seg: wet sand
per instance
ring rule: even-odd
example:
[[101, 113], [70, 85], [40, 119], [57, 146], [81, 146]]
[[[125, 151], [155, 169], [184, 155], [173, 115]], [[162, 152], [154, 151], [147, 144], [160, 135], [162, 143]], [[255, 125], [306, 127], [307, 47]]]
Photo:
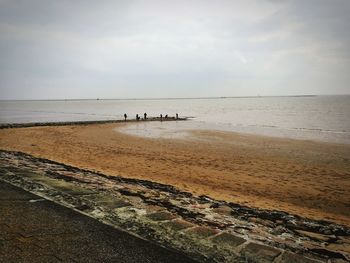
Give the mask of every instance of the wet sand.
[[196, 195], [207, 195], [214, 198], [266, 209], [275, 209], [315, 219], [324, 219], [350, 225], [350, 145], [345, 145], [286, 139], [281, 139], [249, 135], [211, 131], [193, 131], [193, 139], [181, 140], [159, 139], [149, 139], [130, 136], [116, 131], [121, 124], [100, 124], [84, 126], [61, 126], [6, 129], [0, 130], [0, 149], [20, 151], [67, 164], [100, 172], [110, 175], [117, 175], [130, 178], [144, 179], [176, 186], [182, 190], [189, 191]]

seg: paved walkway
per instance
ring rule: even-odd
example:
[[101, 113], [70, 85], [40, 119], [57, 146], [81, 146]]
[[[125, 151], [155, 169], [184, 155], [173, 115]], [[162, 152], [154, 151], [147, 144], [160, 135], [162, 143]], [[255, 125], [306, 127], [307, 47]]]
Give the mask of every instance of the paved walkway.
[[168, 250], [115, 229], [74, 211], [44, 199], [4, 182], [0, 180], [0, 262], [116, 262], [191, 262], [195, 262], [176, 252]]

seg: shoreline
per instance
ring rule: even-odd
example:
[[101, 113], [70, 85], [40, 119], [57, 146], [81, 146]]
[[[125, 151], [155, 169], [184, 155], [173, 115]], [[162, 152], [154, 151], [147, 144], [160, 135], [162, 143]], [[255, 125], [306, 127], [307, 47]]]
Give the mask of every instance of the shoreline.
[[[248, 135], [275, 139], [303, 141], [308, 141], [318, 143], [325, 143], [341, 145], [350, 145], [350, 139], [336, 137], [340, 134], [348, 134], [348, 132], [338, 132], [325, 130], [325, 131], [314, 129], [315, 130], [310, 130], [298, 128], [283, 128], [274, 126], [270, 127], [259, 127], [259, 129], [253, 128], [251, 130], [249, 126], [235, 127], [226, 127], [222, 124], [218, 126], [212, 123], [202, 123], [201, 121], [188, 119], [190, 120], [187, 122], [176, 123], [176, 125], [169, 123], [166, 125], [158, 125], [155, 123], [144, 123], [144, 125], [140, 127], [137, 123], [133, 123], [120, 129], [120, 131], [133, 136], [148, 138], [180, 139], [188, 137], [191, 133], [202, 132], [228, 133], [242, 135]], [[313, 134], [315, 131], [319, 132], [319, 135]], [[335, 137], [331, 138], [332, 133]], [[294, 134], [290, 132], [297, 132]]]
[[0, 149], [21, 151], [37, 157], [45, 158], [81, 168], [97, 171], [111, 176], [115, 175], [127, 178], [142, 179], [173, 186], [196, 195], [206, 195], [216, 199], [264, 209], [279, 210], [315, 219], [328, 220], [350, 226], [350, 216], [347, 212], [350, 198], [346, 190], [349, 185], [348, 173], [350, 152], [350, 147], [342, 145], [256, 136], [243, 134], [229, 134], [222, 132], [198, 131], [194, 133], [205, 141], [192, 141], [190, 146], [187, 141], [163, 139], [145, 139], [112, 131], [121, 124], [108, 123], [80, 126], [33, 127], [26, 129], [11, 129], [12, 136], [4, 128], [1, 132]]
[[[160, 133], [154, 132], [155, 135], [138, 134], [132, 131], [130, 132], [128, 128], [123, 131], [124, 127], [122, 128], [116, 128], [117, 132], [134, 137], [149, 139], [157, 139], [174, 140], [181, 139], [188, 140], [193, 140], [201, 134], [216, 134], [221, 135], [230, 134], [243, 137], [259, 138], [268, 140], [283, 141], [300, 142], [320, 144], [329, 145], [331, 146], [350, 147], [350, 143], [337, 141], [331, 141], [319, 139], [311, 138], [281, 136], [277, 135], [268, 135], [260, 133], [250, 132], [244, 132], [232, 130], [228, 130], [211, 128], [196, 128], [183, 129], [181, 128], [177, 131], [172, 130], [170, 129], [166, 135]], [[144, 122], [137, 123], [136, 121], [132, 121], [127, 124], [133, 125], [137, 124], [141, 124]], [[190, 122], [192, 117], [188, 117], [180, 120], [181, 121], [185, 120]], [[174, 137], [170, 134], [175, 134], [179, 133], [184, 135]]]

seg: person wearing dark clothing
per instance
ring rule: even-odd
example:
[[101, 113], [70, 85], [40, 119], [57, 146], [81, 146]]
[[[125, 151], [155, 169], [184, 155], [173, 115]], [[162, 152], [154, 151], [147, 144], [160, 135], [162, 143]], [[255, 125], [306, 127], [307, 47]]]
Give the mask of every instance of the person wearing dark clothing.
[[166, 114], [165, 117], [166, 120], [168, 118], [168, 114]]
[[178, 113], [176, 113], [176, 119], [178, 119]]
[[144, 120], [148, 119], [147, 118], [147, 113], [144, 113]]
[[125, 122], [127, 118], [127, 114], [125, 112], [124, 117]]
[[163, 115], [161, 113], [160, 115], [160, 119], [162, 122], [163, 118]]
[[136, 115], [136, 120], [139, 121], [140, 119], [139, 115], [137, 113]]

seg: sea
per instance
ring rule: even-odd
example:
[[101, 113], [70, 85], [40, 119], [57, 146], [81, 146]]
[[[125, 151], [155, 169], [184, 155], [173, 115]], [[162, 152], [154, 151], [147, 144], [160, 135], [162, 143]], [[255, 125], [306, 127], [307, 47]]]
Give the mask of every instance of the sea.
[[279, 97], [236, 97], [172, 99], [142, 99], [108, 100], [101, 99], [91, 100], [64, 100], [30, 101], [0, 101], [0, 123], [19, 123], [106, 120], [115, 120], [123, 119], [124, 112], [128, 115], [128, 119], [135, 119], [135, 115], [139, 114], [142, 118], [145, 111], [150, 118], [161, 115], [175, 116], [176, 112], [181, 117], [188, 117], [189, 121], [163, 122], [139, 122], [122, 126], [120, 131], [134, 135], [155, 138], [180, 138], [189, 135], [191, 130], [212, 130], [244, 133], [267, 136], [350, 144], [350, 94], [341, 96], [301, 96]]

